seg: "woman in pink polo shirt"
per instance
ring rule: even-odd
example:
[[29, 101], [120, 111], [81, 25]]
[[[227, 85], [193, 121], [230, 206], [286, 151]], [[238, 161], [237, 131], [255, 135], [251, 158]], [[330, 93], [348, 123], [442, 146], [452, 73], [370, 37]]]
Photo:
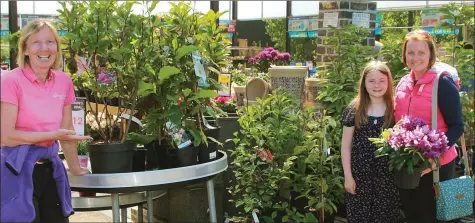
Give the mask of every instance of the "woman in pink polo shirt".
[[[457, 140], [463, 133], [464, 125], [460, 100], [458, 89], [459, 85], [455, 69], [446, 64], [436, 63], [436, 55], [435, 44], [429, 32], [422, 30], [418, 30], [408, 33], [405, 37], [402, 50], [402, 62], [411, 70], [410, 73], [403, 77], [396, 88], [395, 107], [395, 116], [396, 122], [400, 120], [403, 115], [411, 115], [417, 117], [423, 118], [430, 126], [432, 122], [431, 112], [432, 92], [432, 86], [436, 73], [436, 69], [447, 71], [449, 75], [445, 74], [440, 76], [437, 97], [438, 95], [437, 128], [446, 134], [450, 148], [440, 159], [441, 167], [439, 171], [440, 181], [450, 180], [455, 177], [455, 159], [458, 155], [454, 145]], [[413, 189], [400, 189], [400, 195], [407, 223], [431, 223], [438, 222], [436, 218], [436, 205], [435, 194], [433, 186], [433, 176], [432, 172], [424, 171], [417, 188]]]
[[[71, 173], [75, 175], [82, 175], [88, 173], [88, 170], [80, 167], [77, 154], [76, 145], [77, 141], [88, 140], [89, 136], [76, 136], [72, 123], [72, 112], [71, 103], [75, 102], [74, 88], [71, 78], [64, 72], [59, 71], [62, 61], [60, 46], [60, 39], [55, 28], [47, 20], [37, 20], [25, 25], [20, 36], [17, 62], [19, 67], [1, 76], [1, 133], [2, 159], [13, 159], [22, 155], [26, 163], [34, 152], [39, 151], [38, 159], [32, 171], [32, 179], [25, 181], [34, 184], [24, 186], [26, 195], [32, 197], [32, 201], [27, 199], [24, 207], [16, 207], [20, 209], [27, 210], [30, 212], [23, 214], [31, 217], [16, 216], [13, 218], [18, 220], [34, 218], [33, 222], [68, 222], [68, 216], [73, 213], [71, 206], [65, 207], [61, 202], [70, 204], [70, 190], [59, 194], [57, 187], [58, 181], [57, 177], [53, 178], [54, 171], [65, 178], [67, 183], [67, 178], [59, 169], [65, 170], [61, 162], [61, 168], [53, 169], [53, 165], [57, 166], [57, 152], [59, 140]], [[7, 157], [16, 149], [26, 148], [27, 154], [17, 154], [15, 158]], [[5, 190], [18, 186], [2, 182], [2, 196], [7, 196]], [[41, 153], [42, 149], [56, 153], [45, 159]], [[33, 189], [33, 196], [27, 191], [30, 185]], [[12, 198], [13, 200], [22, 194], [21, 193]], [[2, 208], [7, 206], [2, 202]], [[14, 159], [12, 163], [19, 162]], [[26, 164], [22, 168], [27, 168]], [[69, 198], [64, 201], [64, 197]], [[20, 166], [21, 171], [25, 172]]]

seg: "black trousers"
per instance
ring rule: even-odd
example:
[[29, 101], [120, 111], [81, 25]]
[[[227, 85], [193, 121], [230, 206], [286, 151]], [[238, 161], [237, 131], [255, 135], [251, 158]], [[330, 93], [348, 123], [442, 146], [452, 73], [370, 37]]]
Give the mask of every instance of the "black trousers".
[[33, 193], [33, 202], [35, 209], [36, 217], [33, 223], [69, 223], [68, 217], [63, 216], [61, 201], [58, 194], [57, 189], [56, 183], [53, 177], [53, 172], [52, 163], [50, 162], [48, 163], [40, 164], [36, 164], [34, 168], [33, 177], [34, 190]]
[[[407, 223], [437, 223], [441, 222], [436, 219], [436, 205], [435, 194], [433, 186], [433, 173], [431, 172], [421, 177], [420, 182], [418, 187], [414, 189], [399, 189], [402, 205], [405, 217]], [[455, 160], [441, 167], [439, 173], [440, 181], [444, 181], [449, 180], [455, 178]], [[450, 222], [458, 222], [457, 220]]]

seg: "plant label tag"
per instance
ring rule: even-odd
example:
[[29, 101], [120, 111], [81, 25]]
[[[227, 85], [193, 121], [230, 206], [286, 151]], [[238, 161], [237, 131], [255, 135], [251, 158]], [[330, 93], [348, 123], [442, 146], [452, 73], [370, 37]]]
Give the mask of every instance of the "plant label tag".
[[186, 132], [183, 128], [180, 128], [171, 122], [170, 121], [166, 123], [166, 127], [168, 131], [168, 134], [171, 135], [173, 141], [179, 150], [180, 149], [185, 148], [190, 145], [191, 145], [191, 141]]
[[214, 152], [210, 153], [209, 154], [209, 159], [213, 159], [216, 158], [217, 155], [215, 154], [217, 154], [215, 150]]
[[199, 51], [193, 51], [192, 54], [192, 58], [194, 66], [195, 74], [198, 78], [198, 86], [201, 87], [207, 87], [209, 86], [205, 69], [203, 64], [202, 61], [201, 55]]
[[218, 78], [218, 83], [221, 85], [222, 89], [218, 91], [218, 94], [221, 96], [231, 96], [231, 74], [220, 74]]
[[84, 136], [85, 132], [85, 114], [86, 102], [85, 98], [80, 97], [76, 97], [76, 101], [72, 103], [72, 116], [73, 126], [77, 136], [78, 135]]

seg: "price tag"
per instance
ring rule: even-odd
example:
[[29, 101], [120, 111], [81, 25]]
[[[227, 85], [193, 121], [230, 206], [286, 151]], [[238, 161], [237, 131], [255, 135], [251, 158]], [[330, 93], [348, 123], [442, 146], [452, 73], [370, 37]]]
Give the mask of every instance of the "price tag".
[[85, 98], [77, 97], [76, 96], [76, 101], [72, 103], [72, 116], [73, 126], [75, 131], [77, 135], [79, 135], [83, 136], [85, 133], [85, 114], [86, 114], [85, 110], [86, 106], [86, 102]]

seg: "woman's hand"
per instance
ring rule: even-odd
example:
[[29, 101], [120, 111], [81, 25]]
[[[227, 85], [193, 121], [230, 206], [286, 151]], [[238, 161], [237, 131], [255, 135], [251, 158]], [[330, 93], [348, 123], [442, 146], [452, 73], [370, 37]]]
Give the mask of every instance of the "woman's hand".
[[344, 185], [347, 192], [354, 195], [356, 194], [356, 185], [355, 181], [353, 177], [345, 177], [345, 185]]
[[63, 129], [59, 129], [59, 130], [55, 132], [55, 135], [58, 140], [65, 141], [79, 141], [90, 140], [93, 139], [89, 136], [82, 136], [76, 135], [75, 131], [73, 130]]
[[437, 164], [435, 162], [432, 158], [429, 158], [428, 160], [431, 165], [431, 168], [428, 168], [422, 171], [421, 173], [421, 177], [426, 174], [432, 172], [430, 171], [438, 170]]
[[83, 168], [82, 167], [78, 168], [70, 169], [71, 174], [74, 176], [81, 176], [87, 174], [91, 173], [90, 172], [87, 168]]

